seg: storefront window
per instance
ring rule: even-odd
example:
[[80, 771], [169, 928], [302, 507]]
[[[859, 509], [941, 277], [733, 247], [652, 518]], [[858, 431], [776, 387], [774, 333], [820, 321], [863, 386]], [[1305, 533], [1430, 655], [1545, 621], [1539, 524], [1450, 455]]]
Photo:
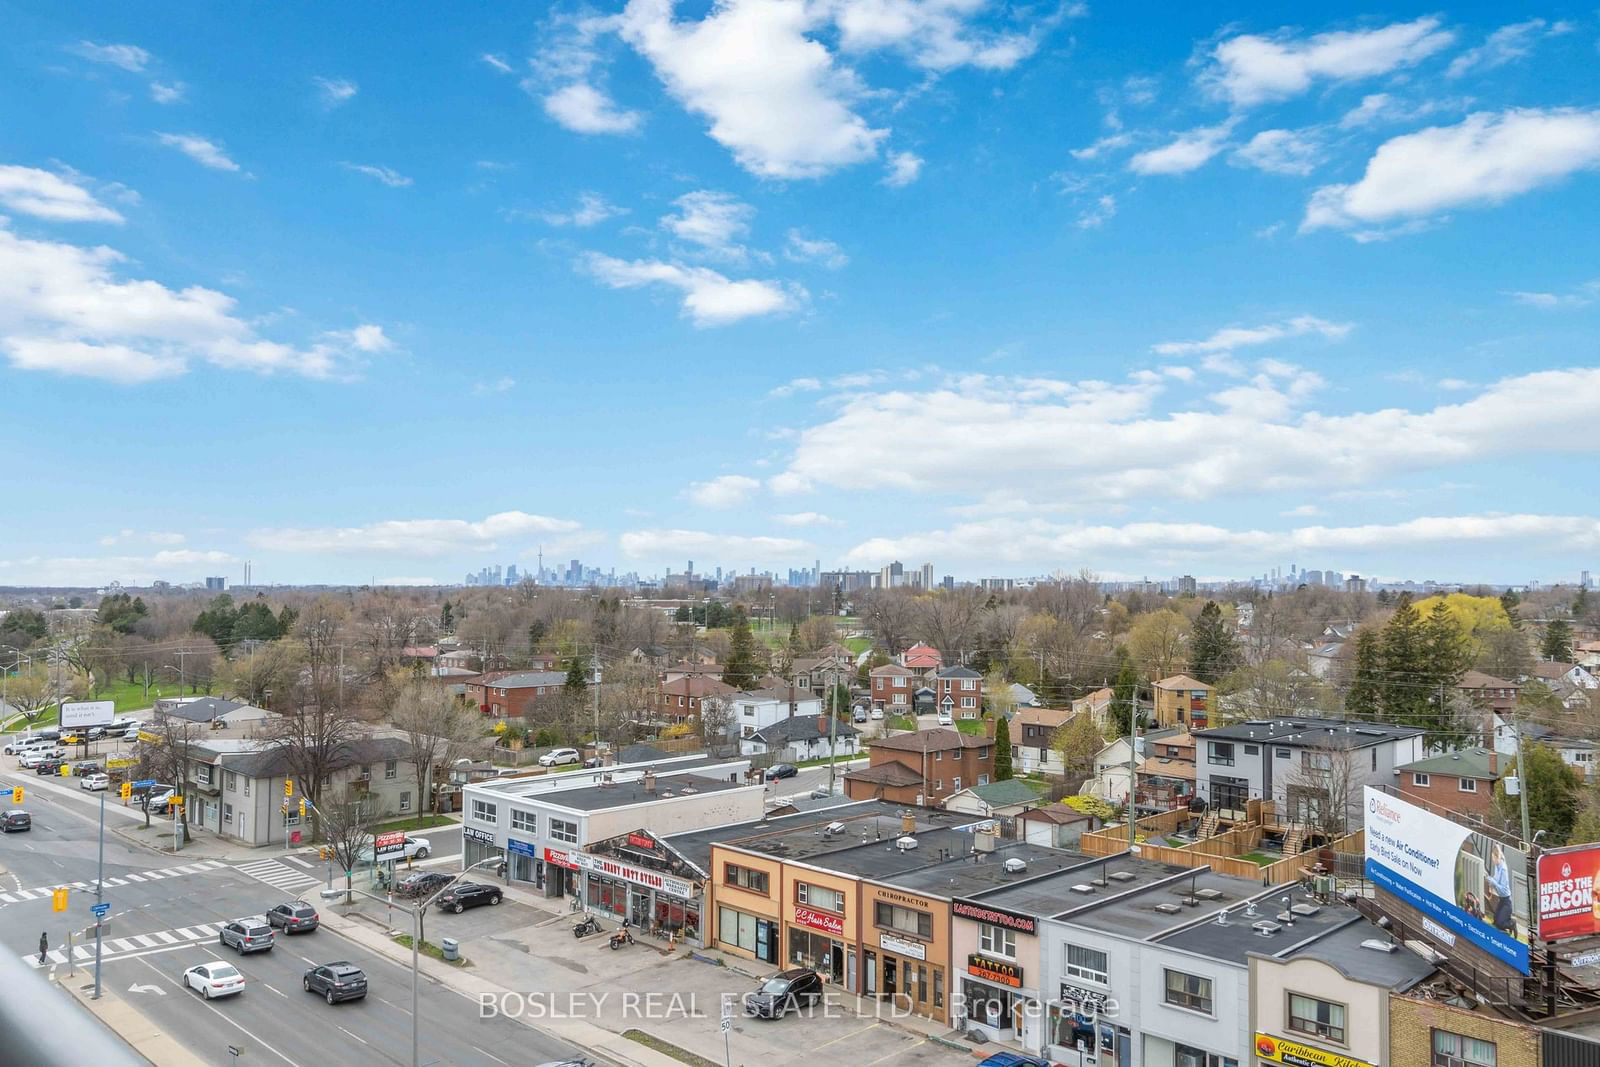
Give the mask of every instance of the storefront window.
[[587, 903], [590, 908], [601, 910], [615, 916], [620, 917], [627, 913], [628, 889], [625, 884], [608, 879], [600, 878], [590, 875], [587, 879]]
[[1096, 1048], [1096, 1039], [1092, 1023], [1085, 1023], [1082, 1017], [1071, 1011], [1064, 1012], [1058, 1007], [1051, 1007], [1049, 1015], [1049, 1026], [1048, 1043], [1067, 1049], [1075, 1049], [1081, 1041], [1084, 1048], [1091, 1051]]
[[719, 908], [719, 925], [718, 940], [724, 945], [736, 947], [752, 953], [762, 962], [777, 963], [778, 953], [776, 924], [727, 907]]
[[1003, 1033], [1012, 1029], [1013, 995], [1006, 991], [967, 979], [964, 983], [965, 1015], [968, 1020]]

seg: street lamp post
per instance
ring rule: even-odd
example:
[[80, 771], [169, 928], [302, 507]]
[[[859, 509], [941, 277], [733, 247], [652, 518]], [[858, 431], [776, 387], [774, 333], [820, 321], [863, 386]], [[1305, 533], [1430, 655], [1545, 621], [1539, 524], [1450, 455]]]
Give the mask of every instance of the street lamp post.
[[[422, 925], [421, 916], [435, 900], [469, 872], [479, 867], [498, 862], [497, 858], [488, 858], [466, 867], [426, 900], [413, 903], [411, 907], [413, 922], [412, 953], [412, 1000], [411, 1011], [412, 1033], [412, 1067], [420, 1067], [419, 1052], [419, 978], [420, 968], [419, 953]], [[364, 890], [349, 888], [334, 888], [321, 890], [318, 894], [326, 901], [335, 901], [342, 895], [354, 894], [363, 896], [392, 906], [392, 900]]]

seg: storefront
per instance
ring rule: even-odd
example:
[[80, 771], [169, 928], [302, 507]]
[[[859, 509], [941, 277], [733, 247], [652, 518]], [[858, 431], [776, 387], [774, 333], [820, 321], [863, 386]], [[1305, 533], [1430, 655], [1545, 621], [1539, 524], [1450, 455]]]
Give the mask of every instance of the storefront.
[[580, 875], [568, 852], [547, 847], [543, 850], [539, 873], [543, 879], [543, 886], [547, 896], [560, 897], [580, 894]]
[[1026, 981], [1043, 982], [1037, 916], [981, 900], [957, 898], [951, 901], [953, 958], [966, 961], [962, 985], [962, 1005], [958, 1017], [966, 1019], [970, 1028], [990, 1040], [1037, 1054], [1044, 1042], [1046, 1020], [1038, 990]]
[[966, 958], [966, 972], [963, 979], [961, 1013], [970, 1027], [991, 1040], [1025, 1046], [1030, 1019], [1038, 1015], [1038, 999], [1036, 991], [1025, 988], [1023, 982], [1025, 970], [1020, 964], [971, 952]]
[[864, 903], [860, 993], [893, 1003], [898, 1010], [941, 1021], [948, 1021], [951, 989], [947, 985], [949, 911], [948, 902], [869, 883], [864, 886]]
[[1059, 998], [1049, 1005], [1046, 1038], [1052, 1056], [1062, 1062], [1087, 1066], [1091, 1061], [1099, 1067], [1129, 1067], [1131, 1060], [1131, 1032], [1125, 1027], [1119, 1027], [1107, 1020], [1109, 996], [1106, 992], [1064, 981], [1059, 984]]
[[[588, 909], [661, 936], [672, 936], [697, 946], [702, 944], [701, 923], [702, 899], [699, 884], [671, 871], [677, 858], [649, 833], [639, 831], [594, 844], [589, 852], [545, 850], [546, 864], [574, 872], [579, 879], [579, 894]], [[623, 850], [662, 869], [652, 869], [618, 859], [613, 854]]]
[[842, 915], [819, 911], [797, 904], [792, 910], [792, 921], [788, 928], [788, 947], [787, 960], [790, 965], [806, 967], [815, 970], [827, 980], [853, 991], [856, 977], [856, 958], [854, 946], [844, 944], [845, 922]]
[[470, 867], [488, 860], [499, 862], [504, 860], [505, 852], [497, 845], [494, 833], [476, 827], [463, 825], [463, 853], [464, 867]]
[[532, 843], [514, 838], [508, 838], [506, 852], [507, 870], [510, 880], [539, 884], [540, 869], [538, 848]]

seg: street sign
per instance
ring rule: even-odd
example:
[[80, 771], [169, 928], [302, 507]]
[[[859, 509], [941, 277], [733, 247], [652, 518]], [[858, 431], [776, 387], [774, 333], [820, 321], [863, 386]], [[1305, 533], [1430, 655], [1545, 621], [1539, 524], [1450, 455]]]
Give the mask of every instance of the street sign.
[[108, 914], [111, 909], [111, 903], [102, 901], [92, 905], [91, 910], [97, 919], [102, 919]]
[[148, 788], [157, 784], [155, 779], [140, 779], [131, 783], [134, 788], [141, 789]]
[[123, 769], [134, 765], [135, 761], [129, 758], [113, 758], [106, 761], [106, 766], [107, 770]]
[[111, 701], [90, 701], [86, 702], [66, 702], [61, 705], [60, 725], [64, 727], [84, 727], [110, 724], [115, 716], [115, 703]]
[[720, 1031], [724, 1034], [728, 1033], [732, 1030], [733, 1021], [731, 1017], [724, 1016], [720, 1021]]

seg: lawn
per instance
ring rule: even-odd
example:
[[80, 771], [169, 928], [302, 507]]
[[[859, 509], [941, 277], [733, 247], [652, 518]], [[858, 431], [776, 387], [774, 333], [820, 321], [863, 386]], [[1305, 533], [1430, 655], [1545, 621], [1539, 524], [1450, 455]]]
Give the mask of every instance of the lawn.
[[887, 717], [884, 721], [885, 728], [898, 730], [913, 731], [917, 730], [917, 722], [914, 717], [906, 716], [892, 716]]
[[722, 1067], [718, 1063], [638, 1029], [628, 1029], [623, 1032], [622, 1036], [627, 1039], [636, 1042], [661, 1054], [677, 1060], [692, 1067]]
[[955, 721], [955, 728], [961, 733], [974, 736], [981, 736], [987, 733], [984, 719], [959, 719]]
[[[116, 706], [115, 711], [119, 713], [151, 707], [155, 699], [163, 697], [174, 697], [180, 695], [180, 688], [175, 682], [168, 680], [152, 683], [147, 694], [142, 682], [129, 683], [123, 677], [100, 687], [91, 699], [98, 700], [112, 700]], [[183, 695], [204, 695], [193, 692], [192, 687], [183, 687]]]
[[373, 826], [372, 831], [377, 833], [400, 830], [410, 831], [442, 826], [455, 825], [456, 821], [449, 816], [440, 814], [409, 816]]
[[[445, 961], [443, 957], [442, 948], [424, 939], [419, 946], [418, 950], [420, 954], [425, 955], [457, 967], [464, 967], [469, 965], [467, 960], [463, 956], [453, 961]], [[413, 939], [411, 934], [399, 934], [394, 936], [393, 940], [404, 947], [410, 949]]]
[[1238, 856], [1235, 858], [1242, 860], [1256, 863], [1259, 866], [1265, 866], [1276, 862], [1282, 857], [1261, 852], [1250, 852]]
[[859, 656], [860, 653], [867, 651], [871, 648], [871, 639], [868, 637], [851, 637], [845, 639], [842, 643], [853, 653]]

